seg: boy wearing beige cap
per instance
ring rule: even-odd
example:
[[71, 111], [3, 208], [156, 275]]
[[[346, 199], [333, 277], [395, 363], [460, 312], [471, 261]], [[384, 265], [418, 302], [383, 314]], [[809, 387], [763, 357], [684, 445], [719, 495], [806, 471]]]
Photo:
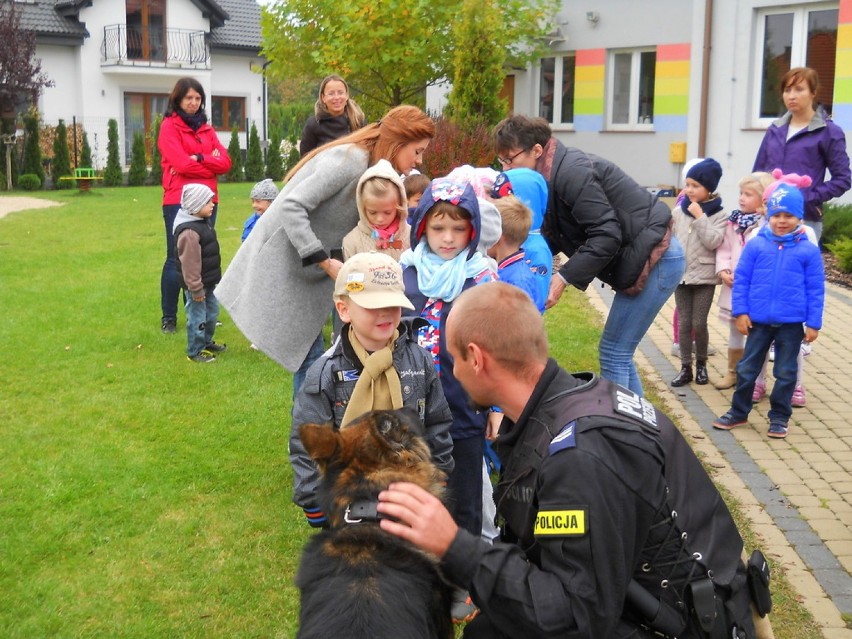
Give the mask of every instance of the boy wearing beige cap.
[[299, 425], [309, 423], [333, 423], [337, 429], [370, 410], [410, 408], [418, 412], [435, 464], [449, 476], [453, 469], [452, 442], [449, 433], [452, 417], [430, 354], [417, 344], [417, 328], [426, 321], [419, 318], [401, 319], [402, 308], [414, 308], [405, 295], [400, 264], [388, 255], [372, 251], [354, 255], [344, 263], [336, 279], [334, 301], [344, 325], [339, 337], [328, 351], [309, 368], [304, 382], [295, 399], [290, 439], [289, 455], [294, 471], [294, 503], [303, 508], [311, 527], [326, 527], [326, 516], [318, 507], [317, 491], [319, 482], [319, 472], [298, 438]]

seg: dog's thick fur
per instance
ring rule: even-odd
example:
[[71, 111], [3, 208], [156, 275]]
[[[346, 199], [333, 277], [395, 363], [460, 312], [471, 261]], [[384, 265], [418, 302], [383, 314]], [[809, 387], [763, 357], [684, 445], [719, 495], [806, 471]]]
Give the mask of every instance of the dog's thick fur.
[[411, 544], [382, 530], [377, 522], [345, 523], [344, 517], [347, 507], [355, 501], [372, 500], [392, 482], [405, 481], [417, 484], [442, 498], [445, 476], [432, 462], [430, 449], [422, 437], [423, 428], [415, 412], [404, 409], [392, 411], [373, 411], [354, 420], [342, 430], [336, 430], [330, 425], [300, 425], [299, 435], [307, 451], [316, 462], [323, 476], [320, 501], [331, 527], [314, 536], [304, 550], [296, 580], [301, 592], [300, 630], [297, 637], [304, 639], [343, 637], [356, 639], [381, 638], [432, 639], [453, 637], [453, 629], [450, 617], [450, 587], [440, 578], [436, 558], [421, 551]]

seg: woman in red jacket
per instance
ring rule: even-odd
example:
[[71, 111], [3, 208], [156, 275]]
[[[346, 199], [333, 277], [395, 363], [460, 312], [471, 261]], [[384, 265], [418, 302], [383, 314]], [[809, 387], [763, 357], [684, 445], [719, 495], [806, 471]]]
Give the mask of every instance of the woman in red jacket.
[[175, 244], [172, 228], [180, 203], [183, 186], [189, 183], [199, 183], [208, 186], [214, 193], [214, 210], [210, 220], [214, 226], [218, 205], [217, 176], [228, 172], [231, 167], [231, 160], [213, 128], [208, 122], [205, 110], [205, 93], [201, 84], [193, 78], [186, 77], [178, 80], [170, 94], [167, 110], [160, 129], [158, 144], [162, 159], [163, 211], [167, 251], [161, 278], [161, 302], [162, 312], [161, 329], [163, 333], [174, 333], [176, 329], [177, 306], [180, 289], [176, 258]]

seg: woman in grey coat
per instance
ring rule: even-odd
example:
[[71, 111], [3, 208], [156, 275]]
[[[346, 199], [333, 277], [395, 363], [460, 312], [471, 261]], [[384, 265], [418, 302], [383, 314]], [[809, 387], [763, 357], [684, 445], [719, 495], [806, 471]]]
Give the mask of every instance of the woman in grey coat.
[[215, 292], [217, 298], [246, 337], [267, 355], [295, 374], [293, 386], [295, 395], [302, 383], [305, 371], [323, 352], [322, 327], [332, 311], [332, 291], [341, 262], [332, 257], [341, 247], [343, 238], [359, 221], [355, 195], [356, 185], [364, 171], [384, 157], [403, 175], [420, 165], [422, 155], [434, 135], [434, 123], [424, 112], [412, 105], [392, 108], [381, 120], [306, 155], [285, 177], [285, 186], [235, 255]]

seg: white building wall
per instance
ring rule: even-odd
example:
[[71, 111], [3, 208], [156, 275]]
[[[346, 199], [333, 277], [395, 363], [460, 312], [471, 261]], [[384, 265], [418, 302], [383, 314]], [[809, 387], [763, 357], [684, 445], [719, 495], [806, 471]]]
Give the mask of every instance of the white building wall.
[[[73, 117], [85, 128], [96, 168], [105, 168], [107, 155], [108, 121], [114, 118], [118, 123], [122, 163], [129, 164], [129, 158], [124, 158], [124, 97], [127, 92], [169, 94], [178, 78], [190, 76], [201, 82], [207, 97], [206, 109], [210, 115], [212, 95], [245, 98], [247, 117], [257, 125], [259, 134], [263, 132], [263, 78], [251, 70], [263, 64], [260, 58], [241, 52], [211, 52], [211, 70], [135, 65], [102, 66], [101, 59], [105, 27], [126, 23], [124, 2], [100, 2], [80, 10], [80, 21], [85, 23], [90, 35], [81, 46], [39, 45], [36, 55], [42, 59], [44, 69], [55, 83], [55, 87], [45, 89], [39, 104], [45, 123], [53, 125], [63, 118], [70, 127]], [[210, 31], [209, 20], [204, 18], [196, 5], [189, 0], [170, 0], [167, 6], [166, 27], [174, 29]], [[219, 132], [220, 139], [226, 147], [230, 140], [230, 132]], [[241, 148], [246, 148], [246, 135], [240, 135]]]
[[[250, 121], [245, 133], [241, 132], [240, 139], [241, 148], [246, 149], [246, 137], [253, 122], [257, 128], [258, 134], [262, 140], [263, 134], [263, 80], [260, 70], [263, 61], [255, 56], [232, 55], [216, 52], [213, 57], [213, 69], [210, 88], [204, 86], [208, 93], [208, 106], [211, 96], [234, 97], [240, 97], [245, 98], [246, 116]], [[222, 131], [217, 133], [223, 144], [227, 147], [230, 140], [230, 132]]]
[[[600, 0], [585, 5], [565, 0], [556, 19], [563, 41], [556, 37], [550, 46], [554, 56], [579, 50], [628, 48], [685, 43], [690, 43], [690, 70], [689, 107], [686, 132], [681, 133], [661, 132], [576, 131], [572, 126], [554, 127], [554, 133], [563, 143], [614, 160], [641, 184], [648, 186], [663, 184], [679, 185], [682, 165], [669, 162], [669, 145], [673, 142], [687, 142], [687, 159], [698, 154], [702, 82], [702, 69], [706, 0], [655, 0], [644, 2], [629, 0]], [[838, 4], [821, 0], [800, 0], [794, 3], [784, 0], [714, 0], [713, 7], [706, 127], [705, 155], [717, 158], [724, 171], [719, 191], [727, 198], [728, 208], [736, 202], [738, 180], [750, 171], [767, 123], [752, 119], [757, 58], [756, 44], [756, 11], [774, 6], [788, 8], [809, 5], [835, 8]], [[538, 68], [515, 72], [514, 112], [537, 116], [539, 85]], [[450, 88], [427, 92], [427, 107], [434, 111]], [[847, 193], [839, 202], [852, 204], [852, 193]], [[596, 12], [597, 23], [587, 19], [587, 12]], [[847, 132], [847, 144], [852, 149], [852, 132]]]

